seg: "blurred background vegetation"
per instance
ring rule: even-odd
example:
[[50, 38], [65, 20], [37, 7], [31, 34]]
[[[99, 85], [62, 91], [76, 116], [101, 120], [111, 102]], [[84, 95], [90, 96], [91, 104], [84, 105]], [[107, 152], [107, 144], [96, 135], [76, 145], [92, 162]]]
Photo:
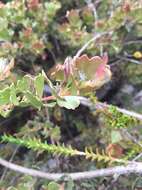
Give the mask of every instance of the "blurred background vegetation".
[[[102, 56], [107, 51], [109, 58], [109, 63], [112, 73], [112, 80], [91, 96], [98, 99], [98, 100], [124, 108], [142, 113], [142, 10], [142, 0], [86, 0], [34, 0], [6, 0], [0, 2], [0, 78], [2, 75], [2, 66], [7, 65], [10, 59], [15, 58], [15, 65], [13, 70], [9, 77], [0, 81], [0, 90], [13, 82], [15, 82], [23, 76], [27, 74], [35, 75], [44, 70], [49, 77], [52, 68], [59, 63], [63, 64], [66, 56], [74, 56], [76, 52], [96, 34], [104, 32], [111, 32], [111, 35], [106, 35], [94, 42], [87, 48], [86, 52], [90, 57], [96, 55]], [[110, 118], [103, 113], [99, 113], [82, 105], [74, 111], [64, 109], [57, 106], [53, 108], [43, 108], [40, 112], [30, 106], [25, 108], [15, 107], [7, 118], [0, 116], [0, 134], [3, 135], [4, 133], [14, 135], [21, 138], [27, 138], [36, 137], [51, 143], [64, 142], [82, 150], [86, 146], [90, 146], [94, 148], [106, 149], [115, 143], [115, 152], [121, 147], [121, 152], [119, 156], [134, 158], [141, 149], [122, 133], [121, 129], [115, 128], [121, 120], [117, 120], [118, 115], [113, 115], [115, 124], [110, 122]], [[1, 167], [0, 172], [0, 189], [23, 190], [31, 190], [35, 189], [44, 190], [60, 189], [71, 190], [107, 190], [111, 189], [116, 190], [126, 190], [132, 189], [137, 190], [142, 188], [142, 181], [141, 176], [132, 175], [128, 177], [120, 177], [116, 180], [109, 177], [79, 182], [70, 181], [66, 183], [55, 184], [46, 180], [41, 180], [17, 173], [13, 172]], [[80, 158], [70, 158], [54, 157], [41, 151], [35, 152], [20, 146], [4, 143], [0, 145], [0, 156], [6, 159], [26, 167], [31, 167], [45, 171], [52, 172], [68, 172], [90, 170], [108, 166], [103, 163], [98, 163], [86, 161]], [[126, 128], [132, 135], [140, 141], [142, 140], [142, 129], [140, 124], [132, 125], [129, 123], [125, 126], [122, 120], [122, 127]], [[44, 94], [48, 96], [50, 92], [47, 85], [44, 90]], [[112, 114], [116, 114], [113, 109]]]

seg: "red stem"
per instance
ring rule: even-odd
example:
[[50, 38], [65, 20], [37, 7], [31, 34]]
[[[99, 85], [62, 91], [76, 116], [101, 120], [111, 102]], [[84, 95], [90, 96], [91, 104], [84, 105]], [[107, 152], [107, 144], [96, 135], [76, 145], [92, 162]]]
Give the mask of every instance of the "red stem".
[[48, 97], [43, 97], [42, 100], [43, 101], [55, 100], [56, 98], [53, 96], [46, 96]]

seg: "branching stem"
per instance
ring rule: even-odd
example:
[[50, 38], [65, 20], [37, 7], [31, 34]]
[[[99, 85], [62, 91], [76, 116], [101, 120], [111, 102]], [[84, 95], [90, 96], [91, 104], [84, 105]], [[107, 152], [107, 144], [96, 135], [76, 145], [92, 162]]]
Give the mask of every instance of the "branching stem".
[[77, 180], [90, 179], [99, 177], [112, 176], [116, 174], [119, 175], [129, 174], [133, 173], [142, 174], [142, 163], [138, 162], [133, 164], [131, 164], [124, 166], [119, 166], [108, 168], [102, 169], [98, 169], [94, 171], [88, 171], [72, 173], [48, 173], [40, 171], [33, 169], [26, 168], [9, 162], [1, 158], [0, 159], [0, 165], [1, 165], [16, 172], [19, 172], [23, 174], [30, 175], [34, 177], [43, 178], [45, 179], [59, 181], [62, 177], [64, 180], [68, 180], [70, 178], [73, 180]]
[[112, 31], [108, 32], [105, 32], [97, 34], [86, 43], [84, 45], [81, 49], [80, 48], [74, 57], [74, 60], [79, 57], [86, 48], [93, 42], [94, 42], [101, 37], [105, 35], [111, 35], [112, 33]]

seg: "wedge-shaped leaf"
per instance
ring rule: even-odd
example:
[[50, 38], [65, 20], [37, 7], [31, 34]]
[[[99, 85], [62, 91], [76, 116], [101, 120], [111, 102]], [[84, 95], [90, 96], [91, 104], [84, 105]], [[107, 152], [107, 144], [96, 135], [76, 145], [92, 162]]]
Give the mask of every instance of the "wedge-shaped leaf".
[[50, 135], [53, 140], [57, 142], [58, 140], [58, 143], [61, 137], [60, 130], [61, 129], [57, 126], [53, 128], [50, 130]]
[[130, 16], [137, 22], [142, 23], [142, 8], [136, 8], [136, 9], [130, 12]]
[[7, 29], [9, 28], [2, 28], [4, 29], [0, 30], [0, 40], [6, 40], [4, 41], [8, 40], [7, 41], [11, 40], [11, 34], [9, 33], [13, 32]]
[[0, 91], [0, 106], [6, 104], [10, 103], [10, 89], [8, 87], [6, 88], [5, 89]]
[[64, 65], [58, 64], [50, 70], [49, 74], [51, 79], [58, 81], [63, 81], [64, 79]]
[[14, 84], [12, 84], [10, 88], [10, 103], [17, 106], [18, 104], [19, 106], [19, 102], [16, 95], [16, 90]]
[[73, 109], [73, 110], [79, 106], [80, 105], [80, 101], [78, 97], [76, 96], [64, 96], [64, 99], [57, 99], [57, 102], [60, 107], [64, 107], [68, 109]]
[[34, 107], [38, 109], [41, 109], [42, 103], [39, 99], [39, 98], [35, 96], [30, 92], [26, 92], [26, 94], [25, 95], [29, 103], [30, 104]]
[[80, 90], [86, 91], [90, 91], [94, 89], [98, 89], [99, 88], [111, 79], [111, 73], [109, 65], [107, 65], [108, 60], [108, 56], [106, 55], [102, 56], [104, 57], [95, 56], [89, 59], [87, 55], [82, 55], [82, 56], [76, 59], [75, 64], [75, 72], [76, 80], [79, 81], [78, 86]]
[[60, 7], [60, 3], [57, 1], [53, 1], [55, 2], [49, 2], [45, 3], [45, 6], [47, 10], [48, 19], [50, 19], [51, 21], [52, 17], [54, 17], [56, 12]]
[[[90, 92], [99, 88], [106, 83], [111, 79], [111, 73], [109, 65], [107, 65], [108, 60], [108, 56], [106, 55], [102, 56], [104, 57], [96, 56], [90, 58], [85, 54], [79, 57], [74, 60], [70, 61], [68, 64], [64, 63], [64, 65], [58, 65], [54, 68], [51, 70], [50, 74], [51, 78], [56, 80], [63, 81], [68, 85], [66, 87], [70, 86], [70, 89], [76, 89], [76, 94], [84, 92]], [[64, 85], [62, 91], [64, 91], [65, 86]], [[71, 91], [70, 93], [72, 95], [73, 95]], [[66, 71], [71, 71], [69, 72]]]
[[16, 85], [17, 90], [21, 92], [26, 92], [24, 91], [28, 90], [29, 85], [28, 84], [28, 79], [27, 81], [25, 77], [21, 78], [23, 79], [17, 81], [17, 87]]
[[32, 10], [32, 9], [36, 9], [37, 8], [39, 4], [39, 0], [29, 0], [27, 4], [28, 8]]
[[122, 137], [119, 131], [114, 131], [114, 129], [111, 133], [111, 142], [113, 143], [117, 143], [121, 141], [122, 139]]
[[35, 78], [34, 84], [35, 86], [37, 96], [39, 96], [41, 98], [43, 94], [44, 86], [44, 76], [41, 74], [40, 74], [36, 77]]
[[59, 64], [56, 65], [56, 67], [52, 68], [49, 73], [52, 79], [54, 79], [58, 81], [63, 81], [64, 79], [64, 82], [68, 82], [66, 81], [71, 77], [69, 76], [73, 76], [74, 64], [73, 60], [69, 55], [65, 60], [63, 65]]
[[82, 16], [85, 23], [88, 24], [92, 24], [94, 21], [94, 16], [92, 11], [91, 8], [87, 7], [84, 7], [82, 12]]
[[72, 9], [71, 11], [67, 11], [67, 17], [71, 26], [74, 26], [78, 28], [81, 28], [82, 22], [81, 18], [80, 20], [79, 11], [78, 10]]
[[113, 143], [109, 144], [106, 148], [106, 153], [110, 156], [112, 157], [119, 158], [123, 155], [124, 150], [123, 147], [116, 143]]
[[50, 182], [48, 185], [47, 189], [50, 190], [60, 190], [60, 185], [55, 182]]
[[44, 103], [44, 107], [48, 107], [49, 108], [50, 107], [51, 108], [55, 107], [56, 103], [57, 102], [53, 102], [45, 104]]
[[8, 105], [6, 105], [1, 107], [0, 105], [0, 115], [4, 116], [2, 117], [7, 117], [11, 111], [12, 109], [13, 108]]

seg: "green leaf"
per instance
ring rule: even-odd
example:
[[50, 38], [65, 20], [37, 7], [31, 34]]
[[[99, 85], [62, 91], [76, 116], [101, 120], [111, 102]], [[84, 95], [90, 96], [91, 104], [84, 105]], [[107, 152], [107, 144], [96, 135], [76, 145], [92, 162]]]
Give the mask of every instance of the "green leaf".
[[28, 81], [24, 78], [22, 79], [17, 81], [17, 90], [19, 90], [21, 92], [28, 90]]
[[55, 141], [59, 141], [61, 137], [61, 135], [60, 128], [57, 126], [53, 128], [51, 128], [50, 134], [51, 138]]
[[73, 109], [73, 110], [79, 106], [80, 105], [80, 101], [78, 97], [76, 96], [65, 96], [64, 99], [57, 99], [57, 102], [60, 107], [64, 107], [68, 109]]
[[47, 103], [43, 105], [46, 107], [50, 107], [51, 108], [55, 107], [56, 103], [57, 102], [50, 102], [52, 103]]
[[74, 180], [70, 179], [69, 180], [66, 184], [66, 188], [65, 186], [66, 190], [73, 190], [75, 186], [73, 181]]
[[74, 26], [80, 29], [82, 25], [82, 20], [80, 18], [78, 10], [73, 9], [68, 12], [68, 16], [67, 17], [71, 26]]
[[8, 104], [10, 101], [10, 89], [9, 88], [5, 88], [5, 89], [0, 91], [0, 105]]
[[111, 142], [113, 143], [117, 143], [121, 141], [122, 140], [122, 136], [121, 136], [120, 132], [115, 130], [116, 131], [112, 131], [111, 134]]
[[38, 98], [39, 97], [34, 96], [31, 92], [26, 92], [26, 94], [25, 95], [31, 105], [38, 109], [41, 109], [42, 103]]
[[9, 114], [11, 111], [11, 110], [5, 108], [5, 110], [0, 110], [0, 115], [1, 115], [6, 118]]
[[57, 96], [57, 93], [55, 88], [52, 83], [49, 79], [44, 71], [42, 69], [42, 74], [44, 77], [47, 83], [51, 89], [53, 95], [56, 96]]
[[8, 29], [8, 22], [6, 18], [4, 18], [0, 17], [0, 23], [1, 27], [0, 30], [2, 31], [4, 29]]
[[52, 18], [55, 14], [57, 10], [61, 7], [60, 3], [55, 1], [56, 2], [49, 2], [45, 3], [45, 6], [47, 10], [48, 19], [51, 20]]
[[142, 23], [142, 8], [138, 8], [136, 9], [131, 12], [130, 11], [130, 16], [132, 16], [135, 21], [136, 19], [136, 22]]
[[35, 76], [35, 80], [34, 83], [37, 95], [38, 96], [41, 98], [43, 94], [44, 86], [44, 76], [41, 74], [39, 74], [36, 78]]
[[21, 101], [20, 103], [19, 101], [19, 106], [22, 107], [27, 107], [27, 102], [23, 101]]
[[0, 40], [8, 41], [11, 40], [11, 31], [10, 31], [6, 29], [2, 29], [4, 30], [0, 30]]
[[18, 104], [19, 106], [19, 102], [16, 95], [16, 90], [14, 84], [12, 84], [10, 88], [10, 101], [12, 104], [17, 106]]
[[110, 69], [107, 64], [108, 62], [108, 57], [106, 53], [103, 57], [97, 56], [95, 56], [90, 58], [85, 54], [76, 59], [75, 65], [76, 69], [77, 72], [74, 73], [80, 82], [79, 85], [79, 89], [85, 92], [90, 92], [99, 88], [102, 86], [111, 79], [111, 73]]
[[58, 184], [55, 182], [50, 182], [48, 185], [48, 190], [59, 190], [60, 187], [59, 184]]
[[8, 188], [8, 190], [17, 190], [17, 188], [11, 186], [11, 187]]

